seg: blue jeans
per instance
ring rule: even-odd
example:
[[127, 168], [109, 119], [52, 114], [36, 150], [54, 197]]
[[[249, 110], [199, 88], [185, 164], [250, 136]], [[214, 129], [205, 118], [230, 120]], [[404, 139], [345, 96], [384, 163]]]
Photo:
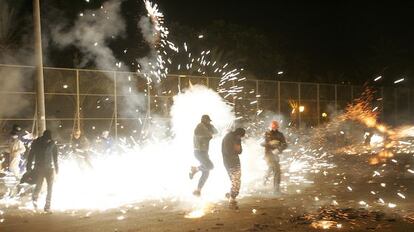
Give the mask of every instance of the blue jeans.
[[205, 183], [209, 176], [209, 172], [215, 167], [209, 158], [208, 152], [206, 151], [195, 150], [194, 153], [196, 159], [200, 162], [200, 166], [198, 168], [202, 173], [201, 177], [200, 177], [198, 185], [198, 189], [202, 189]]

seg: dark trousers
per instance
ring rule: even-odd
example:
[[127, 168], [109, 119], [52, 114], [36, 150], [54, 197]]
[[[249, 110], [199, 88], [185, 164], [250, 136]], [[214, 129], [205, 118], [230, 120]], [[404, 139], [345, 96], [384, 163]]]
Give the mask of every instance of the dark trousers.
[[239, 195], [241, 183], [241, 167], [239, 158], [237, 157], [232, 160], [228, 160], [224, 159], [224, 164], [231, 182], [230, 197], [234, 199]]
[[45, 209], [49, 209], [51, 204], [52, 193], [54, 177], [54, 169], [50, 168], [43, 169], [40, 168], [36, 170], [36, 184], [32, 197], [33, 201], [37, 201], [40, 192], [43, 184], [44, 179], [46, 179], [47, 187], [47, 193], [46, 200]]
[[195, 150], [194, 153], [196, 159], [200, 162], [200, 166], [198, 168], [202, 173], [198, 183], [198, 189], [202, 189], [209, 176], [209, 172], [214, 168], [214, 166], [210, 159], [207, 151], [203, 151]]
[[265, 178], [265, 182], [267, 182], [272, 176], [273, 174], [273, 184], [274, 188], [279, 188], [281, 180], [281, 170], [279, 162], [279, 156], [274, 154], [270, 152], [265, 154], [265, 160], [268, 166], [268, 169]]

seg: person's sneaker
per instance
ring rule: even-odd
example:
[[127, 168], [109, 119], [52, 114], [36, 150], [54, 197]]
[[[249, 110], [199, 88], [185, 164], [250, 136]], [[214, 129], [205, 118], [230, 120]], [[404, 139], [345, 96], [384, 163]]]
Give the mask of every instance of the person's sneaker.
[[239, 208], [238, 203], [235, 199], [231, 198], [229, 201], [229, 208], [233, 210], [238, 210]]
[[193, 179], [194, 175], [196, 174], [198, 170], [197, 167], [192, 166], [190, 171], [189, 174], [189, 178], [192, 179]]
[[194, 192], [193, 190], [193, 195], [197, 197], [200, 197], [201, 195], [201, 191], [199, 190], [195, 190]]
[[44, 210], [45, 213], [50, 214], [53, 212], [51, 210], [50, 207], [45, 207]]

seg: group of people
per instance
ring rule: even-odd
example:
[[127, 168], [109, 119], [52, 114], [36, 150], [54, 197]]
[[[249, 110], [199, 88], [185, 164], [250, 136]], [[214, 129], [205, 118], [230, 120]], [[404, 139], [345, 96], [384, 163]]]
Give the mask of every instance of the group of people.
[[[214, 135], [218, 133], [217, 129], [212, 124], [209, 115], [203, 115], [201, 118], [201, 122], [197, 125], [194, 131], [193, 141], [194, 147], [194, 155], [200, 164], [198, 167], [192, 166], [189, 173], [190, 179], [193, 179], [196, 173], [201, 172], [197, 187], [193, 193], [196, 197], [201, 195], [201, 191], [208, 178], [210, 171], [215, 167], [209, 157], [209, 144]], [[222, 141], [222, 149], [223, 163], [231, 182], [231, 187], [229, 192], [225, 195], [229, 200], [229, 207], [236, 209], [238, 208], [236, 199], [239, 194], [241, 183], [241, 167], [239, 155], [243, 152], [241, 140], [247, 132], [242, 128], [236, 128], [235, 130], [230, 132], [225, 135]], [[288, 147], [284, 134], [279, 131], [279, 124], [276, 120], [271, 122], [270, 130], [266, 131], [264, 137], [264, 142], [261, 144], [264, 148], [265, 152], [264, 157], [268, 166], [268, 170], [265, 176], [265, 184], [269, 182], [273, 175], [273, 181], [274, 193], [276, 194], [280, 193], [281, 171], [279, 161], [279, 154]]]
[[[43, 135], [35, 139], [27, 133], [23, 133], [20, 125], [13, 125], [8, 144], [4, 152], [4, 158], [1, 163], [0, 170], [7, 170], [21, 183], [28, 183], [34, 186], [32, 197], [34, 208], [37, 208], [37, 200], [43, 183], [46, 179], [47, 189], [46, 203], [43, 209], [47, 212], [50, 211], [54, 177], [59, 172], [58, 155], [58, 148], [55, 141], [52, 140], [52, 134], [50, 130], [44, 131]], [[72, 135], [69, 147], [69, 153], [73, 155], [81, 168], [86, 167], [92, 167], [90, 159], [90, 144], [88, 139], [82, 134], [80, 130], [75, 130]], [[103, 131], [96, 141], [98, 152], [105, 154], [109, 153], [113, 148], [113, 143], [108, 131]], [[18, 195], [22, 186], [18, 184], [17, 193]]]
[[[31, 145], [34, 140], [32, 134], [26, 131], [23, 131], [19, 125], [14, 124], [8, 138], [6, 146], [2, 153], [2, 158], [0, 164], [0, 170], [7, 170], [13, 174], [19, 180], [26, 169], [26, 165]], [[76, 160], [81, 168], [88, 167], [92, 167], [91, 160], [92, 154], [108, 155], [112, 153], [114, 149], [114, 143], [108, 131], [103, 131], [101, 135], [97, 137], [93, 147], [95, 149], [91, 149], [91, 144], [86, 136], [79, 129], [75, 129], [70, 138], [70, 142], [61, 148], [65, 149], [65, 154], [69, 155]]]
[[[44, 181], [45, 179], [47, 186], [47, 190], [46, 203], [43, 209], [47, 212], [50, 211], [54, 177], [59, 172], [58, 149], [56, 143], [52, 138], [52, 134], [50, 130], [44, 131], [43, 135], [31, 141], [31, 147], [26, 146], [19, 134], [19, 127], [14, 127], [11, 133], [11, 141], [8, 146], [9, 158], [9, 171], [13, 173], [16, 177], [20, 177], [21, 170], [25, 168], [26, 172], [21, 178], [21, 182], [26, 182], [35, 185], [32, 197], [34, 208], [37, 209], [37, 200]], [[188, 176], [192, 179], [199, 172], [201, 172], [197, 187], [192, 194], [199, 197], [203, 188], [209, 176], [210, 171], [215, 167], [209, 157], [209, 144], [214, 135], [218, 133], [217, 129], [212, 125], [209, 115], [202, 115], [200, 123], [195, 127], [193, 141], [195, 158], [199, 161], [200, 165], [196, 167], [192, 166]], [[223, 163], [231, 182], [231, 187], [229, 192], [225, 195], [229, 200], [229, 206], [232, 208], [238, 208], [236, 199], [239, 194], [241, 183], [241, 167], [239, 155], [243, 152], [241, 140], [247, 132], [242, 128], [238, 128], [227, 133], [222, 140], [221, 150], [223, 158]], [[281, 173], [278, 154], [288, 147], [284, 136], [279, 130], [279, 125], [276, 121], [272, 121], [270, 130], [265, 132], [263, 145], [265, 150], [264, 157], [268, 166], [268, 170], [264, 179], [267, 184], [273, 175], [273, 184], [275, 193], [279, 193], [280, 189]], [[70, 146], [71, 152], [76, 154], [82, 165], [91, 166], [89, 155], [89, 143], [86, 137], [83, 137], [80, 130], [75, 130], [72, 137]], [[109, 136], [109, 132], [104, 131], [99, 139], [99, 143], [102, 151], [108, 151], [112, 146], [112, 142]], [[22, 157], [26, 150], [29, 150], [25, 164], [22, 168]]]
[[[14, 125], [10, 135], [9, 143], [5, 151], [7, 155], [5, 157], [2, 163], [2, 169], [7, 169], [22, 183], [29, 183], [35, 185], [32, 195], [33, 204], [36, 209], [37, 207], [37, 200], [42, 187], [43, 181], [46, 180], [47, 186], [47, 192], [46, 203], [43, 209], [47, 212], [50, 211], [50, 205], [51, 201], [54, 176], [58, 173], [59, 168], [58, 161], [58, 150], [56, 144], [52, 139], [51, 131], [48, 130], [44, 131], [43, 135], [33, 140], [31, 136], [27, 136], [27, 134], [22, 133], [20, 126]], [[17, 189], [19, 193], [21, 186], [19, 185]], [[25, 172], [22, 176], [21, 174]]]

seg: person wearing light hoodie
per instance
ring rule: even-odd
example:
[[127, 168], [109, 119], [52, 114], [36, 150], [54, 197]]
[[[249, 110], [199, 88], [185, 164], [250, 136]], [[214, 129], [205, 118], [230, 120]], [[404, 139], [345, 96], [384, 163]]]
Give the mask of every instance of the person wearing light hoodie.
[[19, 165], [21, 161], [22, 157], [22, 153], [23, 155], [26, 150], [26, 149], [23, 142], [19, 139], [19, 135], [17, 133], [13, 132], [12, 132], [7, 151], [8, 151], [9, 155], [10, 164], [9, 165], [9, 171], [13, 173], [17, 178], [20, 178], [20, 169]]

